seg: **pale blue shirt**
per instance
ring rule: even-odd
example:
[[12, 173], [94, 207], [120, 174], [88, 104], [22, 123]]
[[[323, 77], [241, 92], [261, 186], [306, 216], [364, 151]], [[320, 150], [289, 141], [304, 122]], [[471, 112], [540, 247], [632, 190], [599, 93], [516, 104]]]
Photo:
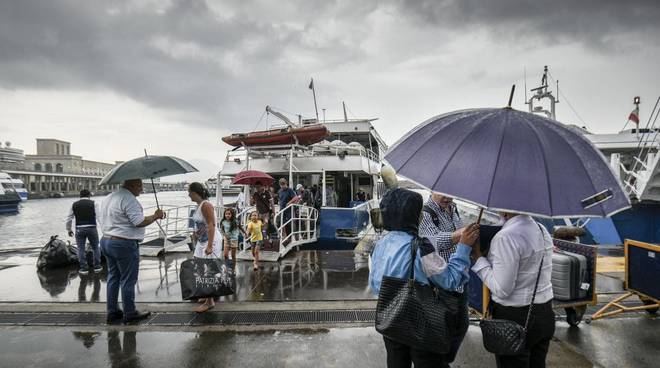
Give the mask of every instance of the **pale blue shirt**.
[[143, 222], [145, 218], [142, 206], [131, 192], [124, 188], [120, 189], [112, 193], [105, 198], [101, 206], [101, 227], [103, 235], [108, 236], [115, 236], [128, 239], [143, 240], [145, 232], [144, 227], [137, 227], [137, 225]]
[[[429, 281], [434, 285], [443, 289], [453, 291], [466, 284], [469, 280], [469, 269], [471, 248], [465, 244], [459, 243], [455, 252], [447, 262], [436, 252], [432, 245], [429, 245], [430, 250], [418, 249], [414, 265], [415, 280], [423, 284], [429, 284]], [[369, 283], [374, 294], [378, 295], [383, 276], [389, 276], [399, 278], [408, 278], [410, 273], [412, 235], [399, 231], [391, 231], [377, 242], [371, 258], [371, 265]]]

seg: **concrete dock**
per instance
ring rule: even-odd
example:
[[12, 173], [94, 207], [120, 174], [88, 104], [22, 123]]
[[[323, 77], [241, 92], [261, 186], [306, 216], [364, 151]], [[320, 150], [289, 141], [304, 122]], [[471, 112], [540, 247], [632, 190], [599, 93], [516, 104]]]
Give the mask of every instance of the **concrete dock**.
[[[75, 268], [36, 272], [34, 252], [4, 253], [0, 260], [0, 325], [0, 367], [311, 367], [385, 367], [385, 352], [381, 336], [373, 328], [376, 301], [367, 288], [368, 270], [363, 256], [349, 252], [304, 251], [292, 254], [279, 263], [264, 263], [259, 271], [253, 272], [250, 263], [238, 262], [236, 270], [237, 294], [220, 301], [212, 311], [201, 315], [191, 312], [196, 303], [182, 301], [178, 281], [179, 266], [188, 254], [170, 254], [161, 258], [143, 258], [137, 290], [138, 308], [154, 312], [150, 318], [137, 325], [105, 325], [105, 274], [80, 276]], [[660, 358], [660, 321], [652, 315], [642, 312], [568, 327], [562, 309], [557, 309], [557, 328], [548, 358], [548, 367], [655, 367]], [[480, 331], [475, 317], [453, 367], [494, 367], [494, 357], [483, 349]], [[623, 291], [619, 269], [613, 268], [598, 277], [599, 305], [587, 309], [588, 315]]]

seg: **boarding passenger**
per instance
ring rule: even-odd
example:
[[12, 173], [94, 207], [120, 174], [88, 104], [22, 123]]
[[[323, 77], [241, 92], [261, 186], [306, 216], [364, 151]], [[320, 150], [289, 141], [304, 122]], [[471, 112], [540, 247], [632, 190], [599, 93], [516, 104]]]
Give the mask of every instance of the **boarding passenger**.
[[[213, 204], [208, 199], [210, 194], [203, 184], [198, 182], [194, 182], [189, 185], [188, 194], [192, 201], [196, 203], [197, 207], [192, 216], [195, 226], [195, 237], [196, 241], [194, 253], [194, 258], [211, 259], [216, 259], [221, 258], [222, 246], [220, 233], [216, 227], [216, 217]], [[198, 302], [203, 303], [194, 310], [199, 313], [203, 313], [216, 306], [213, 297], [207, 298], [200, 298]]]
[[90, 199], [91, 194], [89, 190], [85, 189], [80, 191], [80, 200], [73, 203], [66, 220], [66, 228], [70, 237], [74, 236], [72, 228], [72, 223], [75, 218], [75, 237], [78, 250], [79, 270], [79, 275], [87, 275], [89, 272], [89, 267], [86, 255], [86, 243], [89, 241], [93, 254], [93, 267], [94, 273], [102, 272], [101, 257], [99, 246], [99, 240], [97, 228], [97, 206], [95, 202]]
[[[142, 179], [137, 179], [125, 180], [120, 189], [112, 193], [105, 198], [101, 207], [102, 236], [101, 243], [101, 249], [107, 261], [108, 270], [106, 303], [107, 307], [107, 324], [113, 324], [121, 320], [125, 323], [131, 323], [148, 317], [151, 312], [143, 311], [137, 311], [135, 307], [135, 287], [138, 277], [140, 256], [138, 246], [144, 237], [144, 228], [159, 219], [165, 218], [165, 213], [158, 208], [152, 216], [144, 216], [142, 207], [136, 198], [142, 191]], [[121, 288], [123, 311], [118, 307], [118, 297]]]
[[[452, 198], [433, 192], [423, 207], [423, 215], [419, 229], [419, 236], [428, 238], [434, 246], [441, 257], [447, 262], [456, 251], [463, 230], [463, 224], [458, 213], [456, 206], [453, 202]], [[452, 344], [449, 356], [449, 362], [453, 361], [464, 338], [469, 326], [468, 300], [467, 285], [452, 290], [452, 296], [456, 297], [461, 305], [463, 306], [458, 326], [452, 339]]]
[[274, 203], [269, 190], [266, 190], [266, 186], [263, 186], [261, 182], [255, 182], [256, 190], [252, 197], [251, 204], [257, 208], [258, 215], [260, 219], [264, 225], [262, 229], [264, 238], [268, 238], [268, 225], [270, 221], [271, 213], [274, 213]]
[[253, 270], [258, 270], [259, 264], [259, 251], [261, 246], [263, 242], [263, 237], [262, 233], [263, 223], [259, 218], [258, 213], [255, 211], [250, 214], [250, 220], [247, 225], [246, 229], [246, 233], [248, 234], [252, 252], [253, 258]]
[[[380, 292], [381, 281], [384, 276], [407, 278], [410, 272], [411, 243], [415, 238], [419, 238], [418, 229], [423, 202], [420, 194], [404, 189], [399, 188], [388, 191], [380, 202], [384, 226], [389, 232], [378, 241], [372, 255], [369, 282], [371, 288], [376, 295]], [[475, 245], [479, 232], [478, 224], [470, 224], [463, 233], [455, 253], [446, 261], [437, 253], [429, 240], [421, 237], [414, 265], [416, 281], [425, 284], [432, 284], [447, 290], [455, 290], [469, 281], [470, 254]], [[384, 337], [388, 367], [409, 367], [413, 363], [416, 368], [431, 367], [449, 367], [450, 354], [437, 354], [400, 343]]]
[[[279, 181], [280, 188], [278, 192], [278, 199], [280, 211], [284, 210], [289, 204], [295, 203], [296, 199], [296, 194], [293, 189], [289, 188], [287, 180], [282, 177]], [[292, 218], [292, 213], [291, 209], [287, 209], [282, 215], [282, 222], [287, 225], [284, 228], [285, 232], [284, 237], [291, 233], [291, 223], [288, 221]], [[282, 226], [279, 223], [278, 226]]]
[[[479, 257], [471, 268], [488, 287], [491, 293], [493, 318], [512, 320], [524, 327], [537, 280], [538, 284], [526, 337], [526, 348], [520, 355], [510, 356], [495, 355], [498, 368], [515, 367], [545, 367], [545, 361], [551, 339], [555, 329], [555, 318], [552, 308], [553, 291], [551, 283], [552, 265], [552, 241], [546, 229], [533, 220], [530, 216], [510, 213], [500, 214], [505, 220], [503, 227], [492, 239], [487, 257]], [[474, 254], [481, 256], [480, 251], [477, 246]]]
[[238, 239], [239, 231], [243, 232], [245, 237], [247, 238], [247, 233], [239, 226], [234, 210], [228, 207], [224, 212], [222, 220], [220, 224], [220, 230], [224, 240], [223, 255], [225, 260], [229, 260], [229, 253], [231, 249], [231, 257], [234, 268], [236, 264], [236, 254], [238, 246]]

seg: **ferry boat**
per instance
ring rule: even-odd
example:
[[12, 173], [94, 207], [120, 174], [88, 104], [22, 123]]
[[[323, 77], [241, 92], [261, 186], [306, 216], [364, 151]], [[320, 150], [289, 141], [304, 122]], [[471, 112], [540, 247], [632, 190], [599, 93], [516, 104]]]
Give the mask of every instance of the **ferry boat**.
[[[260, 252], [260, 259], [274, 261], [282, 257], [293, 248], [328, 250], [341, 250], [354, 249], [358, 243], [372, 232], [369, 213], [370, 209], [376, 206], [380, 195], [378, 181], [382, 160], [387, 147], [372, 123], [378, 119], [348, 119], [344, 113], [344, 120], [326, 120], [321, 123], [315, 119], [301, 120], [296, 124], [280, 113], [267, 106], [267, 111], [281, 119], [285, 124], [272, 130], [295, 132], [303, 131], [307, 127], [314, 127], [315, 131], [324, 132], [325, 139], [305, 142], [299, 139], [281, 144], [246, 144], [228, 151], [218, 178], [233, 177], [243, 170], [256, 170], [264, 172], [275, 178], [274, 188], [277, 193], [279, 178], [286, 178], [292, 190], [299, 184], [312, 191], [320, 191], [321, 203], [316, 206], [294, 204], [284, 207], [278, 206], [274, 215], [275, 230]], [[241, 208], [239, 215], [244, 224], [253, 207]], [[249, 186], [243, 186], [244, 196], [248, 205], [251, 194]], [[244, 250], [239, 252], [239, 258], [251, 260], [251, 254]], [[221, 189], [219, 185], [217, 199], [219, 208], [223, 208]]]
[[0, 172], [0, 213], [10, 213], [17, 212], [21, 198], [20, 196], [14, 187], [10, 177], [7, 173]]
[[0, 184], [6, 189], [11, 189], [15, 191], [20, 197], [22, 201], [28, 201], [28, 192], [22, 180], [13, 178], [8, 174], [0, 171]]
[[[625, 190], [630, 196], [632, 207], [609, 218], [567, 219], [562, 224], [576, 225], [586, 230], [586, 235], [579, 238], [582, 243], [593, 244], [616, 245], [623, 244], [625, 239], [632, 239], [649, 243], [660, 243], [660, 156], [658, 152], [660, 148], [660, 125], [658, 118], [660, 97], [659, 97], [645, 127], [640, 129], [638, 122], [636, 127], [615, 133], [592, 133], [584, 127], [569, 125], [569, 127], [582, 133], [601, 151]], [[532, 89], [533, 94], [527, 101], [529, 112], [543, 114], [555, 120], [555, 105], [559, 102], [548, 88], [548, 71], [546, 65], [540, 86]], [[640, 120], [638, 115], [640, 98], [636, 96], [633, 101], [635, 108], [629, 118], [628, 123]], [[540, 105], [543, 100], [549, 101], [549, 109]]]

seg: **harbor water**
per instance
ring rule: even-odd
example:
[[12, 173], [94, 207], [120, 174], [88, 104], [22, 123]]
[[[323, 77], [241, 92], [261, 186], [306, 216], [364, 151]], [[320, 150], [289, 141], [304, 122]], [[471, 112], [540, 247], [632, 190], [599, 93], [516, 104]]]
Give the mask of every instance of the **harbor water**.
[[[42, 247], [52, 235], [59, 235], [60, 239], [69, 239], [74, 243], [74, 238], [68, 238], [65, 223], [69, 210], [77, 198], [52, 198], [46, 199], [29, 200], [20, 204], [19, 212], [12, 214], [0, 214], [0, 252], [35, 249]], [[159, 204], [173, 206], [195, 205], [190, 200], [186, 191], [178, 191], [174, 192], [164, 192], [158, 193]], [[151, 214], [156, 203], [153, 193], [143, 193], [137, 198], [145, 209], [145, 214]], [[94, 201], [101, 203], [104, 196], [92, 197]], [[211, 197], [211, 202], [215, 204], [215, 197]]]

